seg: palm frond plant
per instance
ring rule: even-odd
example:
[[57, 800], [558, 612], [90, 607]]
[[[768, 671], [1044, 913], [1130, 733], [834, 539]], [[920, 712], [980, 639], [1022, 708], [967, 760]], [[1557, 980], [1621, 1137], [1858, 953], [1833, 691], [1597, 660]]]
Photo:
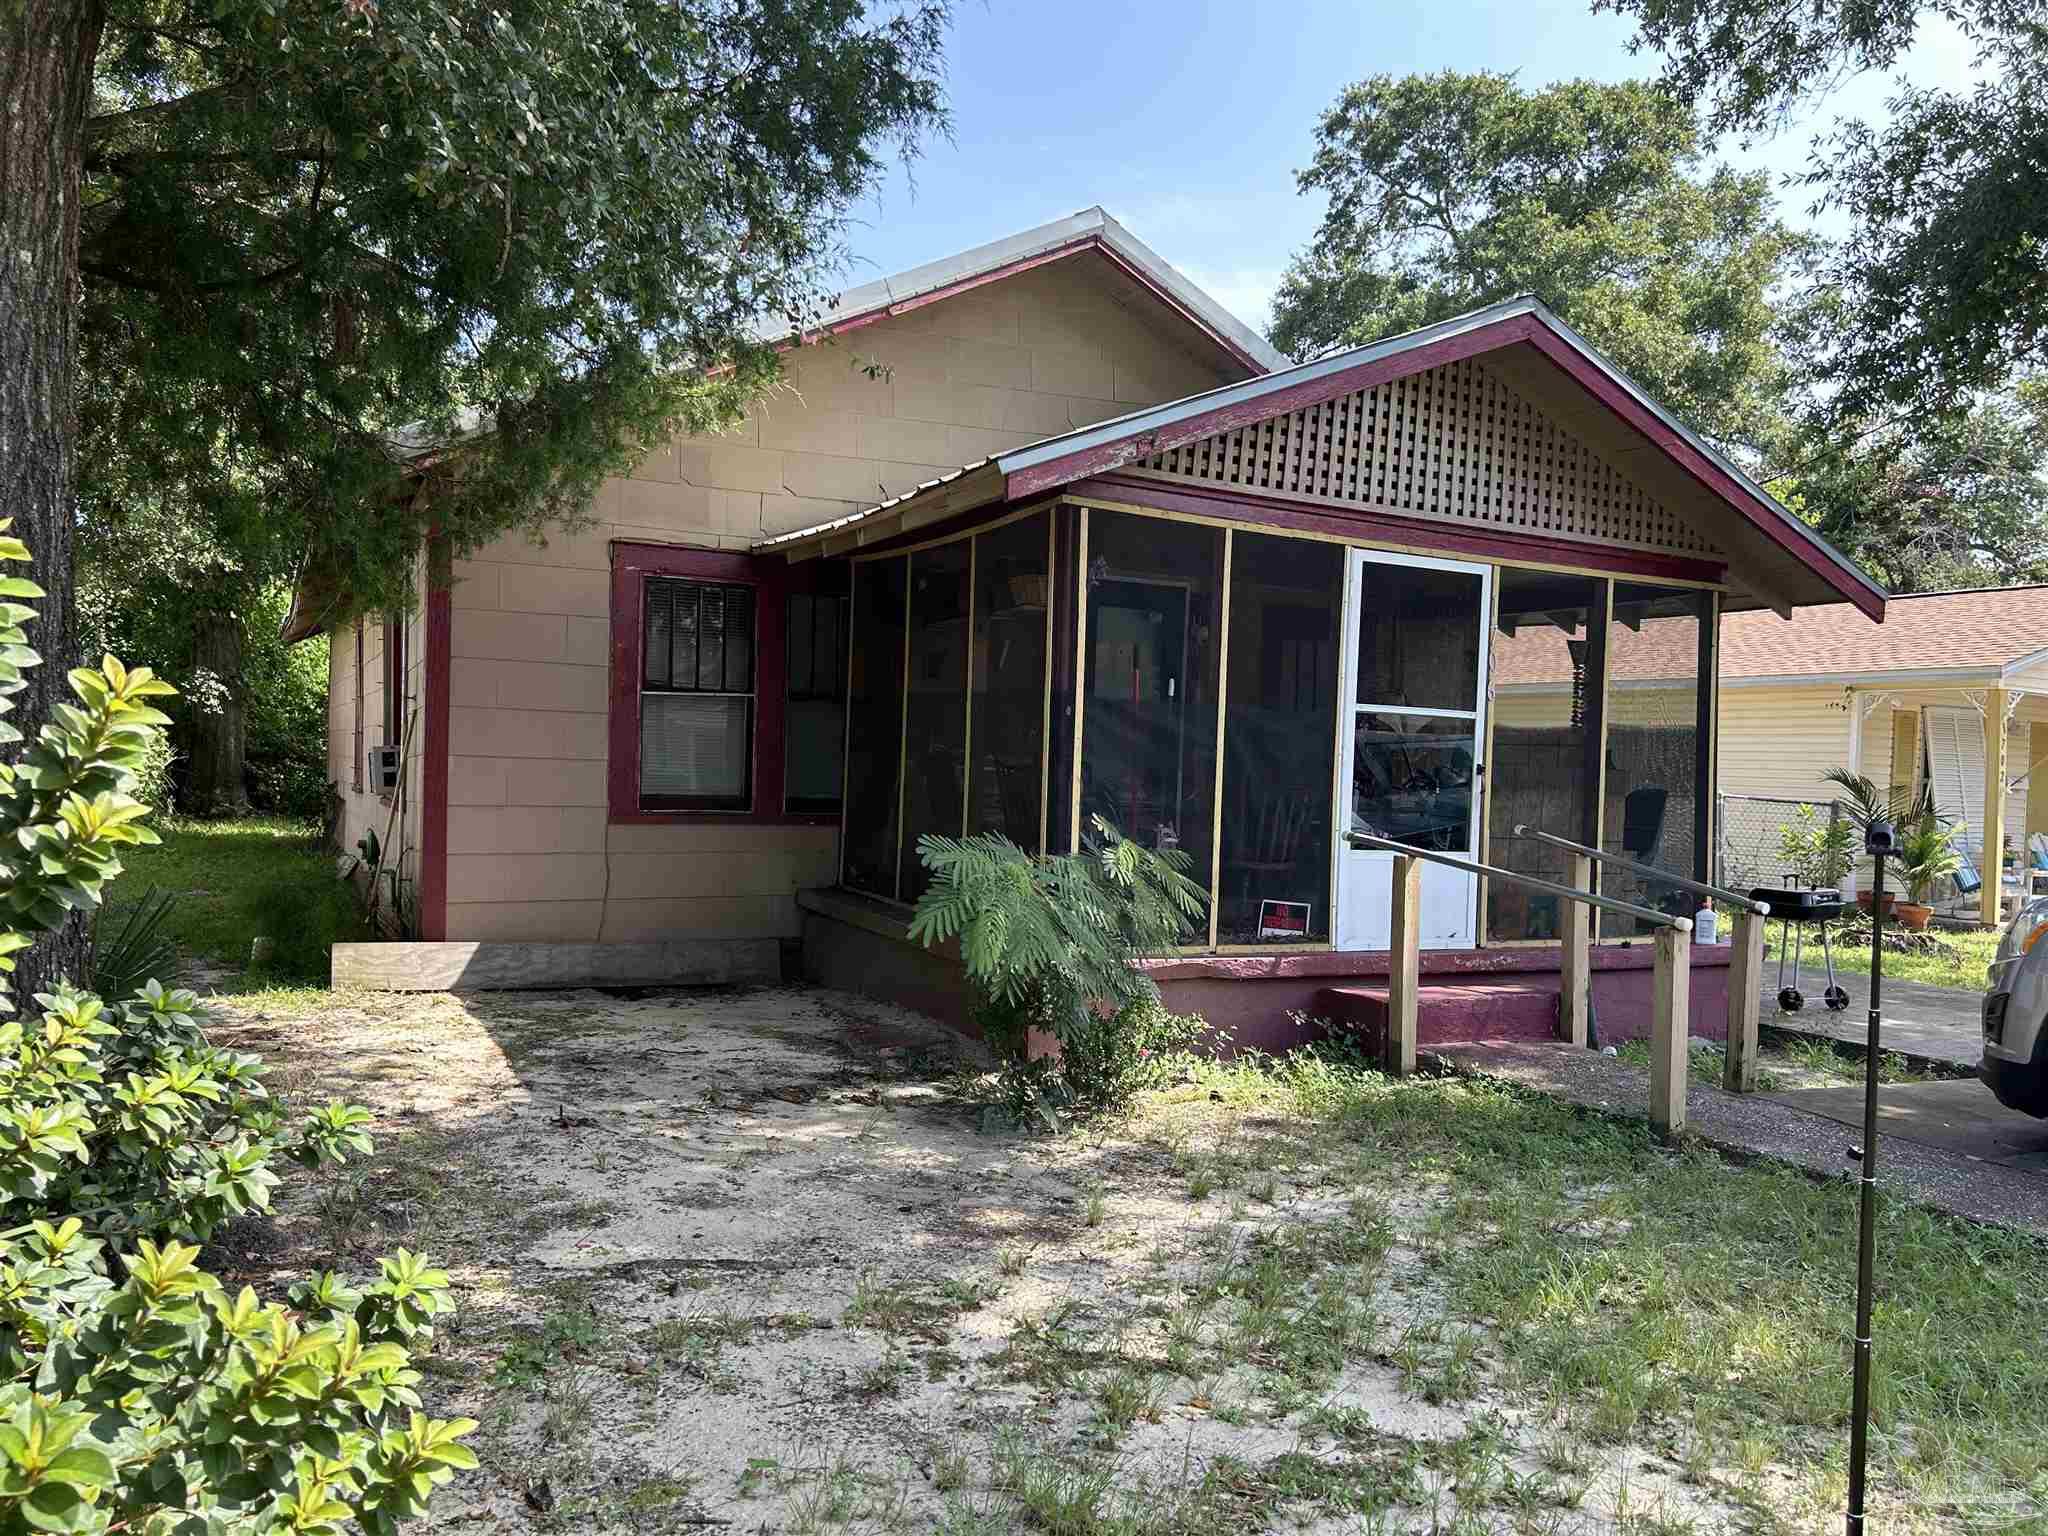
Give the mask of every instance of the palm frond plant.
[[1859, 831], [1875, 822], [1888, 821], [1895, 825], [1898, 836], [1895, 866], [1907, 893], [1900, 915], [1910, 928], [1924, 927], [1928, 914], [1926, 898], [1938, 882], [1959, 872], [1964, 863], [1954, 844], [1962, 823], [1940, 812], [1934, 800], [1931, 783], [1917, 787], [1895, 785], [1882, 789], [1867, 777], [1839, 767], [1822, 776], [1844, 790], [1849, 819]]
[[[933, 878], [915, 908], [908, 935], [928, 948], [956, 939], [985, 1038], [1010, 1060], [1005, 1074], [1017, 1106], [1052, 1122], [1062, 1104], [1107, 1107], [1126, 1097], [1143, 1061], [1158, 1048], [1189, 1042], [1203, 1028], [1198, 1021], [1173, 1020], [1161, 1006], [1157, 987], [1137, 962], [1168, 953], [1189, 935], [1206, 912], [1206, 892], [1186, 875], [1190, 862], [1185, 852], [1145, 848], [1097, 816], [1080, 852], [1034, 857], [1000, 835], [923, 836], [918, 854]], [[1025, 1061], [1028, 1034], [1035, 1027], [1059, 1040], [1059, 1062]]]
[[1924, 907], [1937, 882], [1958, 874], [1964, 863], [1954, 843], [1959, 826], [1929, 808], [1902, 829], [1897, 860], [1899, 875], [1907, 890], [1910, 904]]
[[178, 958], [178, 946], [164, 929], [176, 902], [175, 893], [151, 886], [136, 903], [119, 912], [110, 907], [102, 909], [94, 919], [91, 988], [106, 999], [125, 1001], [137, 994], [148, 980], [173, 976]]
[[1842, 766], [1824, 773], [1823, 780], [1844, 790], [1846, 809], [1852, 824], [1859, 832], [1876, 822], [1891, 822], [1902, 828], [1936, 812], [1930, 784], [1879, 786], [1873, 779]]

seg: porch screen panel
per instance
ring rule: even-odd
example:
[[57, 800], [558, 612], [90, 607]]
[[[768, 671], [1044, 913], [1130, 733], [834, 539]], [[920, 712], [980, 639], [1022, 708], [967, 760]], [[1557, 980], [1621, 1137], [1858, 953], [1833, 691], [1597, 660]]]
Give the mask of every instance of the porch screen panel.
[[932, 832], [958, 838], [963, 824], [966, 762], [970, 541], [961, 540], [910, 555], [910, 642], [904, 766], [904, 832], [900, 853], [899, 896], [913, 902], [929, 881], [916, 847], [918, 838]]
[[1126, 835], [1153, 848], [1177, 847], [1190, 856], [1189, 876], [1207, 886], [1213, 842], [1216, 714], [1223, 541], [1221, 529], [1091, 509], [1085, 584], [1086, 630], [1080, 665], [1084, 711], [1081, 756], [1083, 837], [1095, 836], [1090, 818], [1099, 814]]
[[[1344, 559], [1343, 546], [1239, 531], [1233, 541], [1222, 812], [1218, 942], [1227, 945], [1330, 939], [1330, 811], [1336, 737], [1337, 684]], [[1307, 929], [1292, 932], [1293, 914], [1266, 906], [1270, 902], [1307, 906]]]
[[[1569, 884], [1570, 854], [1533, 840], [1514, 836], [1513, 827], [1524, 825], [1589, 845], [1598, 837], [1593, 815], [1597, 781], [1598, 684], [1596, 647], [1588, 647], [1588, 616], [1605, 613], [1605, 582], [1595, 579], [1502, 567], [1497, 578], [1498, 604], [1491, 644], [1491, 750], [1487, 767], [1488, 864]], [[1494, 942], [1557, 939], [1564, 929], [1558, 899], [1497, 879], [1486, 886], [1486, 933]]]
[[900, 557], [856, 565], [853, 577], [853, 613], [850, 639], [849, 720], [842, 841], [844, 885], [888, 898], [896, 895], [899, 791], [898, 772], [902, 753], [903, 657], [907, 561]]
[[1048, 552], [1049, 514], [1040, 513], [979, 536], [976, 542], [972, 685], [971, 764], [968, 781], [970, 831], [1001, 834], [1026, 851], [1038, 851], [1043, 787], [1047, 613], [1050, 591]]
[[[1701, 669], [1706, 593], [1651, 585], [1616, 583], [1608, 642], [1607, 747], [1600, 847], [1685, 878], [1705, 879], [1705, 852], [1698, 835], [1701, 784]], [[1601, 876], [1603, 893], [1679, 916], [1692, 916], [1700, 899], [1649, 877], [1609, 867]], [[1624, 914], [1601, 913], [1599, 932], [1603, 938], [1627, 938], [1645, 930]]]
[[845, 566], [829, 565], [819, 574], [815, 590], [788, 594], [786, 628], [785, 808], [794, 814], [838, 811], [843, 786], [846, 709], [848, 609]]

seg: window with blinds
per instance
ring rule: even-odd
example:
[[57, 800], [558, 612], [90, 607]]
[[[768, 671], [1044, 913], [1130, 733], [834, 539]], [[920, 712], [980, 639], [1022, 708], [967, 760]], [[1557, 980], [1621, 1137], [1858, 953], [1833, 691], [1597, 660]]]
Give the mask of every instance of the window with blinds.
[[646, 581], [643, 609], [643, 673], [640, 698], [640, 799], [643, 809], [747, 810], [751, 807], [752, 743], [755, 702], [755, 593], [749, 586], [650, 576]]

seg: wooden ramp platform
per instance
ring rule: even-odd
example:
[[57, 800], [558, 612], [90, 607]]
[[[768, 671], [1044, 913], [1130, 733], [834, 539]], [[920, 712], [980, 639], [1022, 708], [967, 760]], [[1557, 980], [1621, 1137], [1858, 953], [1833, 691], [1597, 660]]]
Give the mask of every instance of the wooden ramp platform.
[[331, 985], [389, 991], [533, 990], [572, 987], [746, 984], [775, 983], [783, 980], [780, 943], [773, 939], [703, 939], [644, 944], [425, 942], [335, 944], [331, 952]]

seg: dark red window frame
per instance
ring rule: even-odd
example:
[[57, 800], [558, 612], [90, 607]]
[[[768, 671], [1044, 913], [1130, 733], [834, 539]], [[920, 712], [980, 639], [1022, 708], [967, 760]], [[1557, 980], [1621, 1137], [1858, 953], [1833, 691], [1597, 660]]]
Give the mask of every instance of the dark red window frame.
[[[611, 544], [611, 661], [607, 788], [608, 820], [613, 823], [837, 825], [838, 814], [791, 814], [784, 811], [787, 595], [795, 575], [807, 585], [809, 572], [796, 573], [784, 558], [622, 541]], [[643, 601], [648, 577], [671, 577], [751, 585], [755, 591], [755, 700], [751, 782], [752, 806], [744, 810], [649, 810], [641, 807], [639, 694], [644, 658]]]

